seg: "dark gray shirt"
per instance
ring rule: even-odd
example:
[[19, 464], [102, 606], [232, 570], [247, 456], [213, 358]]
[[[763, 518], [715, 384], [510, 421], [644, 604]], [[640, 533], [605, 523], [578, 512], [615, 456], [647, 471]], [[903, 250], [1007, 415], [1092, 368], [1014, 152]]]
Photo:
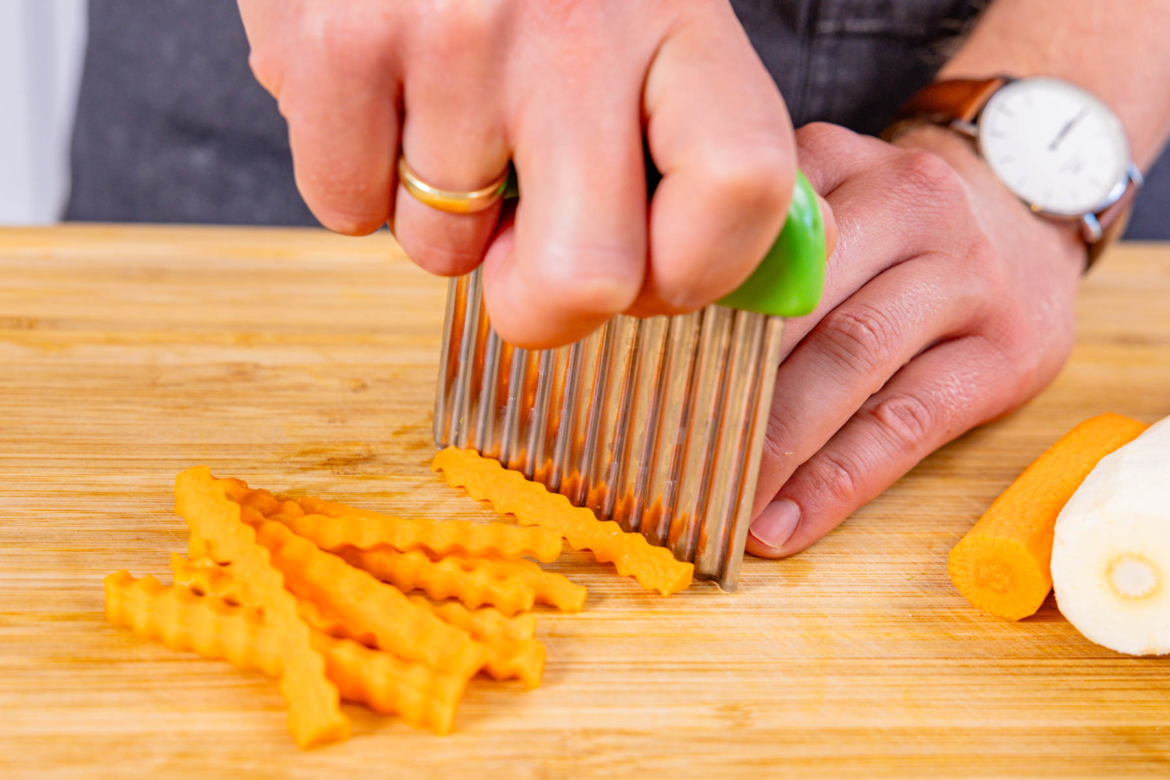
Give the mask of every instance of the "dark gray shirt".
[[[75, 220], [272, 224], [316, 224], [295, 189], [285, 126], [271, 98], [254, 82], [247, 65], [248, 48], [234, 0], [90, 0], [89, 41], [73, 143], [73, 190], [65, 218]], [[732, 0], [738, 15], [781, 91], [797, 126], [815, 120], [834, 122], [865, 133], [878, 133], [900, 102], [931, 79], [987, 0]], [[1170, 239], [1170, 158], [1168, 154], [1151, 174], [1131, 222], [1129, 237]]]

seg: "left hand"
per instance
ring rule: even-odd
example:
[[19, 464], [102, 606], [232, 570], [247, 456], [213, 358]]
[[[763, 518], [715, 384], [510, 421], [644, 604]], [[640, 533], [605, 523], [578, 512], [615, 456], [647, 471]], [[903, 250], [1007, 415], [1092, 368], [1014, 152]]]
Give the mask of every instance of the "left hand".
[[1074, 301], [1086, 251], [1071, 225], [1060, 225], [1035, 216], [993, 176], [966, 141], [948, 131], [925, 126], [907, 132], [891, 144], [826, 124], [813, 124], [796, 131], [799, 166], [829, 204], [837, 221], [838, 241], [828, 264], [824, 298], [813, 315], [789, 321], [758, 485], [748, 552], [776, 558], [804, 550], [906, 473], [926, 455], [970, 429], [1013, 410], [1034, 396], [1057, 375], [1074, 342]]

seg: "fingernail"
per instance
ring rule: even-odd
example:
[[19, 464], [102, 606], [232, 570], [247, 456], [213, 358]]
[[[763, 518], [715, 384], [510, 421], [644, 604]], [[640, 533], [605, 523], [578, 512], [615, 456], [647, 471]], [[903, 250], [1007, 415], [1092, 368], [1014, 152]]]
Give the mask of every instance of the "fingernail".
[[783, 497], [767, 505], [750, 527], [749, 532], [759, 543], [777, 552], [782, 552], [784, 544], [792, 537], [799, 523], [800, 517], [800, 507], [793, 501]]

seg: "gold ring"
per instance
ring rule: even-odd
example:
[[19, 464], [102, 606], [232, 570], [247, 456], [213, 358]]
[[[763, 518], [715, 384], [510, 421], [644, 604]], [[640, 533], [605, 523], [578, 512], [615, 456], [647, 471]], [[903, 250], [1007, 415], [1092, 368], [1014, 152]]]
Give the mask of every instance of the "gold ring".
[[496, 180], [478, 190], [463, 192], [440, 189], [422, 181], [412, 169], [404, 156], [399, 155], [397, 168], [400, 181], [409, 193], [418, 201], [432, 208], [446, 213], [459, 214], [472, 214], [487, 210], [501, 200], [505, 194], [509, 171], [506, 169]]

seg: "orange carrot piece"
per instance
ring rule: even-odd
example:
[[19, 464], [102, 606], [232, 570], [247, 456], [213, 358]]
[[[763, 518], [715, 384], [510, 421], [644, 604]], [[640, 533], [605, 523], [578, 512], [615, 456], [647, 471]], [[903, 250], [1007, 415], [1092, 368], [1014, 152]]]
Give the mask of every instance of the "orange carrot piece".
[[255, 530], [243, 521], [239, 498], [247, 492], [247, 486], [238, 480], [216, 480], [205, 465], [184, 471], [176, 477], [175, 511], [186, 520], [192, 534], [213, 544], [218, 553], [231, 559], [250, 603], [262, 607], [271, 625], [282, 635], [280, 689], [289, 705], [289, 728], [298, 746], [304, 748], [326, 742], [343, 740], [349, 737], [350, 723], [340, 709], [340, 695], [336, 686], [327, 678], [325, 659], [311, 644], [311, 631], [298, 615], [296, 598], [285, 587], [285, 577], [274, 564], [269, 550], [260, 544]]
[[421, 590], [435, 600], [454, 598], [472, 610], [488, 603], [508, 615], [531, 610], [535, 603], [543, 603], [564, 611], [580, 612], [588, 590], [555, 572], [546, 572], [530, 560], [509, 560], [453, 554], [434, 560], [420, 550], [405, 552], [384, 548], [373, 550], [343, 548], [335, 553], [357, 568], [361, 568], [404, 591]]
[[[207, 557], [194, 560], [183, 558], [180, 554], [172, 553], [171, 564], [174, 584], [186, 587], [199, 594], [221, 599], [230, 604], [253, 606], [247, 603], [243, 587], [232, 575], [230, 564], [219, 564]], [[315, 602], [298, 599], [297, 604], [298, 615], [311, 629], [335, 637], [351, 637], [345, 630], [343, 621], [339, 617], [326, 614]]]
[[534, 588], [537, 603], [545, 604], [567, 612], [581, 612], [587, 596], [587, 589], [583, 586], [573, 582], [561, 574], [544, 570], [531, 561], [522, 559], [513, 561], [488, 558], [473, 559], [474, 563], [463, 557], [461, 565], [470, 565], [481, 566], [491, 572], [494, 576], [525, 583]]
[[974, 606], [990, 614], [1012, 620], [1028, 617], [1038, 610], [1053, 587], [1050, 567], [1055, 523], [1063, 507], [1101, 459], [1139, 436], [1149, 426], [1118, 414], [1107, 413], [1084, 421], [1060, 439], [1025, 470], [995, 501], [987, 511], [950, 553], [948, 571], [957, 589]]
[[[463, 631], [455, 628], [410, 601], [399, 590], [350, 565], [333, 554], [322, 551], [310, 541], [295, 534], [284, 524], [267, 519], [267, 513], [279, 511], [280, 505], [266, 491], [254, 490], [238, 479], [217, 480], [205, 469], [195, 478], [205, 490], [227, 489], [227, 500], [237, 508], [238, 526], [248, 529], [252, 543], [266, 552], [266, 562], [282, 577], [282, 591], [299, 626], [309, 631], [298, 611], [297, 598], [314, 602], [326, 611], [342, 618], [356, 639], [394, 653], [400, 657], [455, 674], [470, 676], [486, 662], [487, 650]], [[244, 592], [254, 587], [236, 552], [226, 547], [215, 536], [193, 527], [212, 560], [230, 562], [233, 575]], [[246, 592], [240, 600], [249, 606], [263, 606], [268, 615], [268, 602], [259, 603]]]
[[483, 457], [473, 450], [449, 447], [437, 453], [432, 463], [433, 471], [443, 472], [450, 486], [464, 487], [475, 500], [488, 500], [498, 513], [514, 515], [521, 524], [542, 526], [561, 534], [575, 550], [589, 549], [600, 562], [614, 562], [619, 574], [634, 576], [642, 587], [668, 595], [688, 587], [692, 581], [694, 566], [675, 559], [669, 550], [651, 545], [642, 534], [624, 532], [616, 522], [599, 521], [590, 509], [573, 506], [566, 496], [547, 491], [544, 485], [528, 480], [519, 472], [504, 469], [498, 461]]
[[[281, 634], [268, 624], [261, 609], [234, 605], [181, 584], [165, 587], [151, 576], [136, 580], [123, 570], [105, 579], [107, 616], [111, 623], [128, 627], [139, 637], [156, 640], [173, 650], [192, 651], [206, 658], [222, 658], [238, 668], [254, 669], [275, 677], [282, 673]], [[376, 712], [399, 715], [409, 724], [443, 734], [450, 733], [466, 684], [465, 678], [440, 672], [419, 664], [413, 664], [347, 639], [337, 639], [315, 630], [310, 637], [314, 648], [324, 656], [329, 676], [347, 700], [365, 703]], [[201, 576], [222, 574], [213, 568], [187, 564], [182, 573]]]
[[[534, 638], [535, 618], [532, 614], [512, 619], [494, 609], [470, 610], [457, 603], [434, 604], [421, 597], [409, 597], [412, 602], [432, 612], [445, 622], [470, 634], [472, 638], [484, 644], [488, 653], [484, 671], [495, 680], [518, 679], [529, 689], [539, 687], [545, 659], [544, 645]], [[171, 564], [175, 584], [188, 588], [198, 594], [223, 599], [227, 603], [240, 603], [240, 588], [231, 575], [230, 565], [217, 564], [207, 559], [192, 561], [172, 553]], [[329, 637], [356, 639], [339, 617], [328, 613], [313, 602], [304, 599], [297, 601], [300, 617], [317, 632]], [[340, 685], [341, 680], [330, 671], [329, 678]], [[348, 697], [343, 686], [342, 695]]]
[[497, 639], [517, 640], [530, 639], [535, 636], [537, 620], [533, 613], [524, 613], [508, 617], [498, 610], [490, 607], [470, 609], [456, 602], [448, 601], [440, 603], [432, 603], [425, 597], [413, 594], [408, 596], [410, 600], [430, 609], [443, 620], [470, 633], [472, 637], [482, 641], [493, 641]]
[[473, 638], [487, 646], [489, 655], [484, 671], [495, 680], [519, 679], [527, 689], [538, 688], [542, 677], [545, 658], [545, 647], [533, 635], [535, 631], [535, 616], [530, 614], [507, 617], [500, 612], [491, 608], [471, 610], [456, 602], [432, 604], [421, 596], [410, 596], [411, 600], [426, 606], [443, 620], [470, 633]]
[[533, 587], [516, 579], [499, 577], [479, 563], [480, 558], [447, 557], [434, 561], [421, 550], [402, 552], [393, 549], [365, 550], [346, 548], [335, 553], [352, 566], [363, 570], [403, 591], [421, 590], [430, 597], [440, 601], [453, 597], [471, 610], [489, 604], [507, 615], [530, 611], [534, 606], [536, 594]]
[[507, 524], [399, 518], [311, 497], [283, 502], [280, 512], [264, 513], [271, 519], [285, 523], [297, 534], [310, 539], [322, 549], [331, 552], [350, 547], [366, 550], [389, 547], [403, 552], [424, 549], [435, 555], [464, 554], [471, 556], [492, 555], [511, 560], [532, 556], [543, 562], [553, 562], [562, 552], [562, 541], [558, 535], [539, 527], [526, 528]]
[[273, 563], [284, 575], [287, 588], [299, 598], [317, 603], [324, 611], [341, 617], [357, 639], [372, 643], [405, 659], [425, 664], [440, 670], [463, 676], [472, 676], [487, 660], [487, 650], [463, 631], [449, 625], [430, 612], [409, 601], [397, 588], [379, 581], [367, 572], [354, 568], [338, 557], [320, 550], [310, 541], [294, 534], [284, 524], [263, 520], [256, 525], [258, 541], [269, 550]]

